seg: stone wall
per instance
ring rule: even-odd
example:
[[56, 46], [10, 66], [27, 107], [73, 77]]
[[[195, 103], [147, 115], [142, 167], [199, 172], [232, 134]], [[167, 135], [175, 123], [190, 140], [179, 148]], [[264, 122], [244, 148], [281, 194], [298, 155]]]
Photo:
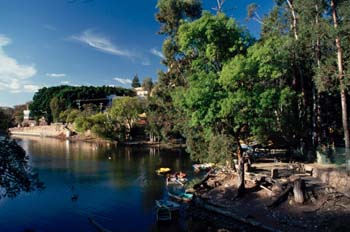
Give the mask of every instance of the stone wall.
[[332, 187], [337, 191], [342, 193], [350, 197], [350, 169], [345, 166], [343, 167], [329, 166], [316, 165], [312, 167], [312, 174], [313, 176], [318, 178], [324, 183]]
[[27, 135], [31, 136], [50, 137], [69, 137], [70, 133], [71, 132], [67, 129], [66, 129], [64, 125], [60, 124], [51, 124], [53, 125], [43, 126], [24, 127], [10, 128], [9, 130], [10, 134], [15, 135]]

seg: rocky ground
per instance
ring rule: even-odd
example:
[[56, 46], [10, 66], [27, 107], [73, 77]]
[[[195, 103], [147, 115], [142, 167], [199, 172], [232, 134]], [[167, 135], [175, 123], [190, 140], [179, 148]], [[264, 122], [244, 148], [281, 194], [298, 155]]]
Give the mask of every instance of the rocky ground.
[[[276, 163], [268, 163], [270, 164], [253, 165], [251, 170], [245, 174], [245, 181], [246, 193], [241, 197], [237, 197], [237, 192], [235, 186], [236, 178], [236, 174], [228, 170], [220, 170], [210, 176], [210, 178], [195, 189], [194, 207], [191, 208], [191, 214], [195, 217], [209, 221], [216, 227], [233, 231], [350, 231], [350, 198], [344, 194], [324, 183], [319, 179], [311, 175], [312, 173], [304, 170], [303, 165]], [[303, 203], [296, 203], [293, 188], [295, 188], [295, 182], [300, 179], [305, 184], [302, 190]], [[278, 169], [278, 176], [271, 178], [271, 169]]]

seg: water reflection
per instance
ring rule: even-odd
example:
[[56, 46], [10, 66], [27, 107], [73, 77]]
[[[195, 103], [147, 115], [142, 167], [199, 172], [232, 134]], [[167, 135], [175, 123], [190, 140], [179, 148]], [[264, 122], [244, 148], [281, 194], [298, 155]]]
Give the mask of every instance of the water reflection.
[[19, 146], [15, 141], [8, 138], [1, 137], [0, 142], [0, 198], [7, 198], [5, 197], [14, 198], [22, 192], [29, 192], [37, 190], [41, 190], [44, 188], [44, 184], [39, 179], [38, 175], [32, 171], [30, 164], [28, 161], [28, 157], [22, 147]]
[[[163, 178], [155, 175], [155, 170], [162, 166], [166, 166], [178, 171], [183, 170], [192, 174], [191, 162], [183, 150], [164, 150], [157, 148], [127, 147], [120, 147], [110, 144], [98, 144], [68, 141], [45, 138], [28, 138], [19, 139], [21, 146], [25, 148], [30, 157], [30, 161], [45, 183], [46, 189], [39, 193], [31, 193], [11, 201], [1, 201], [0, 216], [0, 231], [22, 231], [28, 227], [37, 231], [94, 231], [95, 229], [88, 221], [89, 216], [112, 231], [149, 231], [155, 229], [154, 200], [166, 196], [166, 189]], [[75, 195], [79, 196], [73, 202], [71, 198]], [[167, 231], [167, 229], [155, 227], [163, 231]], [[187, 226], [182, 224], [181, 229]], [[20, 213], [17, 217], [13, 215]]]

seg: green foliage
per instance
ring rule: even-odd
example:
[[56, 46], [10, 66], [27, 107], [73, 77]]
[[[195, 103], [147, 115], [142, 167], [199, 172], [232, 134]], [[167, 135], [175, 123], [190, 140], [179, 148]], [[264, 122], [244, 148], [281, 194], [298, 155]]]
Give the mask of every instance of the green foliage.
[[80, 116], [75, 119], [74, 123], [76, 131], [80, 132], [82, 133], [86, 131], [91, 130], [92, 126], [93, 126], [93, 122], [92, 122], [91, 118], [83, 116]]
[[28, 164], [28, 157], [22, 147], [17, 144], [14, 140], [10, 140], [7, 138], [3, 139], [0, 139], [0, 172], [1, 192], [0, 197], [6, 197], [13, 198], [22, 192], [28, 192], [36, 190], [42, 190], [44, 187], [43, 183], [40, 181], [38, 175], [32, 171], [31, 167]]
[[77, 87], [73, 86], [67, 86], [63, 85], [65, 86], [45, 87], [36, 92], [33, 98], [33, 102], [30, 104], [30, 108], [32, 116], [36, 118], [40, 118], [41, 116], [45, 116], [48, 121], [51, 122], [53, 121], [53, 116], [51, 111], [50, 104], [51, 100], [55, 97], [64, 101], [64, 109], [73, 108], [78, 108], [77, 100], [87, 100], [83, 102], [80, 105], [89, 103], [88, 99], [96, 99], [105, 98], [106, 96], [114, 94], [118, 96], [133, 96], [134, 92], [131, 90], [118, 87], [103, 86], [99, 87], [89, 86], [81, 86]]
[[53, 97], [50, 102], [50, 108], [52, 116], [54, 122], [58, 122], [59, 121], [59, 117], [60, 113], [64, 110], [65, 106], [65, 100], [57, 97]]
[[99, 137], [104, 138], [114, 138], [115, 134], [114, 136], [115, 131], [114, 130], [114, 126], [113, 122], [109, 120], [107, 114], [99, 113], [90, 117], [91, 120], [93, 125], [92, 124], [91, 130], [93, 133]]
[[120, 97], [122, 98], [117, 98], [113, 101], [113, 105], [109, 111], [111, 118], [117, 121], [126, 123], [130, 131], [133, 126], [133, 124], [138, 117], [139, 114], [143, 113], [144, 109], [143, 105], [144, 105], [143, 101], [140, 99], [136, 97]]
[[142, 83], [142, 87], [147, 91], [150, 93], [153, 87], [153, 85], [154, 85], [151, 77], [147, 77], [143, 79]]
[[61, 122], [73, 123], [75, 120], [81, 113], [79, 110], [75, 109], [68, 109], [60, 113], [59, 118]]
[[[178, 38], [180, 49], [187, 56], [195, 57], [195, 59], [200, 59], [196, 62], [191, 63], [197, 66], [202, 70], [214, 68], [215, 71], [220, 70], [222, 63], [240, 53], [244, 53], [246, 49], [252, 42], [252, 40], [248, 33], [236, 24], [234, 20], [221, 13], [214, 15], [207, 12], [204, 12], [202, 17], [199, 19], [190, 23], [185, 23], [179, 28]], [[209, 62], [212, 66], [206, 66]]]
[[[76, 132], [83, 133], [90, 131], [94, 137], [95, 136], [99, 138], [115, 140], [122, 143], [126, 140], [126, 129], [124, 123], [111, 119], [108, 113], [98, 113], [93, 115], [87, 116], [77, 116], [74, 122]], [[76, 111], [71, 111], [74, 112]]]
[[162, 24], [160, 32], [162, 34], [175, 35], [180, 24], [182, 20], [187, 18], [191, 19], [196, 18], [201, 14], [201, 2], [198, 0], [158, 0], [157, 7], [159, 11], [156, 15], [156, 20]]
[[209, 162], [225, 164], [224, 160], [225, 161], [230, 161], [232, 158], [234, 150], [233, 144], [235, 144], [235, 141], [233, 137], [223, 134], [217, 134], [219, 135], [214, 135], [210, 138], [209, 142], [208, 151], [209, 154], [207, 162]]
[[135, 75], [132, 81], [131, 87], [132, 86], [134, 88], [136, 88], [141, 86], [140, 83], [138, 76], [139, 75]]
[[249, 125], [252, 135], [257, 137], [262, 142], [267, 142], [268, 136], [277, 133], [293, 136], [292, 135], [294, 131], [286, 131], [286, 125], [282, 123], [282, 119], [286, 117], [291, 118], [291, 105], [296, 96], [294, 91], [288, 85], [288, 80], [285, 79], [286, 75], [285, 68], [288, 64], [284, 63], [287, 53], [276, 53], [276, 47], [280, 46], [283, 42], [283, 38], [274, 38], [256, 44], [249, 48], [246, 56], [237, 56], [224, 66], [220, 76], [220, 82], [225, 90], [229, 92], [228, 97], [222, 101], [222, 105], [220, 115], [225, 118], [230, 118], [234, 128], [238, 128], [240, 125], [245, 124]]
[[7, 131], [8, 128], [11, 127], [12, 123], [11, 114], [5, 110], [0, 108], [0, 131]]
[[27, 109], [27, 105], [25, 104], [21, 105], [15, 105], [13, 111], [12, 116], [12, 120], [13, 120], [15, 125], [20, 125], [23, 121], [24, 117], [24, 113], [23, 111]]
[[181, 86], [185, 86], [187, 82], [187, 78], [184, 71], [188, 69], [189, 57], [184, 57], [182, 53], [179, 49], [177, 38], [177, 32], [181, 24], [192, 21], [200, 17], [202, 9], [200, 0], [159, 0], [157, 4], [158, 12], [156, 16], [157, 21], [161, 24], [160, 33], [166, 35], [162, 48], [164, 57], [163, 62], [168, 68], [168, 72], [160, 71], [158, 74], [158, 82], [154, 87], [152, 93], [156, 100], [152, 101], [151, 104], [152, 111], [147, 112], [148, 117], [148, 122], [150, 126], [147, 130], [155, 132], [153, 134], [164, 141], [180, 135], [179, 126], [183, 121], [183, 114], [175, 109], [173, 105], [173, 100], [171, 94], [174, 88]]

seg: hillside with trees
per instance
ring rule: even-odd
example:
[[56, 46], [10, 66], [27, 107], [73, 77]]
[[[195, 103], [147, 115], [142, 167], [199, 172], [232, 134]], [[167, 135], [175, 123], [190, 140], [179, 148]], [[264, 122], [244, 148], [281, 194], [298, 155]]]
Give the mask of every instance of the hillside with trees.
[[80, 87], [62, 85], [62, 86], [49, 87], [45, 87], [38, 90], [34, 95], [32, 103], [30, 104], [31, 116], [37, 119], [41, 117], [45, 117], [48, 122], [54, 122], [59, 120], [59, 114], [63, 111], [67, 109], [77, 109], [85, 104], [86, 105], [90, 104], [98, 106], [101, 102], [105, 105], [108, 101], [107, 96], [111, 95], [122, 96], [132, 96], [135, 94], [132, 90], [119, 87], [101, 86], [103, 87], [87, 86], [78, 86]]

